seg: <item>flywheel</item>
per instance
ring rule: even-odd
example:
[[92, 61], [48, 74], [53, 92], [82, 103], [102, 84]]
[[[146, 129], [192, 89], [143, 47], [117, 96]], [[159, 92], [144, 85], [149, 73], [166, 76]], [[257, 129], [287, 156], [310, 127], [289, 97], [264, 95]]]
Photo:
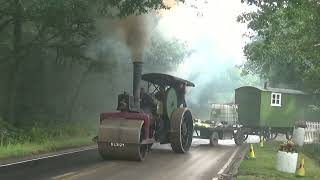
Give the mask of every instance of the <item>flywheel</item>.
[[175, 89], [174, 88], [170, 88], [166, 91], [164, 105], [164, 109], [168, 119], [170, 119], [172, 112], [177, 108], [178, 104], [177, 94]]

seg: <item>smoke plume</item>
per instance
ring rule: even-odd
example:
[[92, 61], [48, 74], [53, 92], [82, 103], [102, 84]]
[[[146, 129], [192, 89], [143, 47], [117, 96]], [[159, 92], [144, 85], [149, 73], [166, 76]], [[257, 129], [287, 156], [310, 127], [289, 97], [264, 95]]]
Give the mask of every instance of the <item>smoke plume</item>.
[[[150, 38], [151, 31], [156, 27], [158, 20], [158, 16], [160, 15], [161, 17], [165, 15], [169, 10], [164, 10], [164, 9], [157, 12], [149, 12], [148, 14], [138, 15], [133, 15], [129, 16], [124, 19], [120, 20], [119, 24], [123, 32], [123, 36], [125, 43], [129, 49], [131, 53], [131, 57], [133, 61], [142, 61], [144, 52]], [[174, 0], [163, 0], [164, 4], [170, 9], [176, 6], [176, 1]]]
[[120, 25], [123, 31], [123, 35], [124, 41], [131, 53], [131, 57], [133, 61], [142, 61], [144, 52], [144, 50], [146, 47], [150, 34], [151, 23], [149, 21], [148, 23], [147, 15], [141, 15], [137, 16], [133, 15], [121, 20]]

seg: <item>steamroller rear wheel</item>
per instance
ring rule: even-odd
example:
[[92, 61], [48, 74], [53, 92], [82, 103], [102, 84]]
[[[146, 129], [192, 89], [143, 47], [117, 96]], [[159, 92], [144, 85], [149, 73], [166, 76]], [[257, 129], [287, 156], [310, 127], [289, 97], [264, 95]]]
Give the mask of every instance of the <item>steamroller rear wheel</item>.
[[171, 123], [171, 127], [170, 140], [171, 146], [174, 152], [179, 153], [183, 153], [187, 152], [190, 148], [192, 141], [193, 130], [193, 126], [192, 115], [189, 109], [185, 108], [176, 108], [171, 115], [171, 120], [170, 118]]

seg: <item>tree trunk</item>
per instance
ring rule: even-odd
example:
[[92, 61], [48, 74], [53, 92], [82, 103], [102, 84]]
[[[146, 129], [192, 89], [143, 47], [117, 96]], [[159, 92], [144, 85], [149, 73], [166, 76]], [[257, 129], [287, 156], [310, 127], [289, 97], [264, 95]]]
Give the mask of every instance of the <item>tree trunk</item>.
[[49, 61], [47, 60], [40, 59], [39, 61], [40, 65], [39, 74], [41, 78], [41, 82], [40, 80], [41, 86], [40, 84], [41, 90], [41, 94], [38, 95], [42, 98], [41, 99], [40, 103], [42, 104], [43, 112], [46, 117], [46, 119], [52, 120], [55, 118], [49, 118], [50, 111], [48, 107], [49, 97], [49, 88], [48, 77], [49, 71], [48, 69], [50, 65], [49, 66]]
[[14, 124], [16, 123], [16, 118], [15, 114], [16, 106], [16, 101], [19, 83], [19, 76], [22, 70], [21, 65], [21, 59], [20, 52], [22, 37], [22, 9], [21, 5], [20, 0], [15, 0], [14, 3], [15, 12], [13, 18], [14, 18], [13, 23], [13, 29], [14, 33], [13, 40], [13, 53], [14, 53], [11, 72], [10, 74], [10, 78], [8, 86], [9, 89], [8, 94], [8, 104], [6, 116], [6, 119]]
[[88, 74], [89, 76], [90, 69], [87, 69], [82, 76], [79, 82], [75, 88], [74, 93], [71, 99], [71, 102], [67, 117], [68, 122], [69, 121], [72, 121], [74, 108], [75, 108], [77, 100], [78, 100], [82, 87], [84, 83], [87, 78]]

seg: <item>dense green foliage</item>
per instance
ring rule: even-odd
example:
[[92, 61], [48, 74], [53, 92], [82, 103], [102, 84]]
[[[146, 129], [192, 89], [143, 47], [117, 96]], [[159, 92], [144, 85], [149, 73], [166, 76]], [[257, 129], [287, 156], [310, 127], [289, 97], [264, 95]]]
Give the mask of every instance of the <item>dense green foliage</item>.
[[[0, 144], [0, 158], [11, 156], [32, 154], [38, 152], [54, 150], [58, 148], [88, 144], [96, 132], [100, 112], [114, 111], [116, 106], [116, 96], [124, 90], [131, 92], [132, 77], [131, 53], [119, 32], [121, 28], [118, 23], [128, 16], [148, 13], [156, 23], [158, 18], [157, 13], [149, 13], [166, 7], [162, 0], [139, 1], [127, 0], [121, 1], [112, 0], [0, 0]], [[171, 70], [184, 60], [191, 52], [186, 44], [175, 39], [165, 39], [158, 31], [150, 31], [150, 41], [144, 51], [145, 55], [144, 72], [165, 72]], [[147, 27], [137, 27], [142, 29]]]
[[61, 150], [68, 148], [74, 148], [86, 146], [93, 144], [92, 138], [91, 136], [79, 135], [81, 136], [71, 137], [67, 137], [51, 139], [47, 139], [43, 142], [39, 143], [31, 142], [21, 142], [14, 144], [9, 144], [0, 147], [0, 159], [4, 159], [16, 157], [20, 157], [33, 155]]
[[[73, 0], [69, 1], [59, 0], [0, 0], [0, 78], [1, 82], [0, 93], [0, 117], [14, 127], [21, 126], [28, 127], [36, 123], [61, 123], [75, 120], [96, 118], [98, 113], [102, 111], [113, 110], [115, 105], [114, 98], [121, 89], [130, 89], [131, 83], [129, 78], [131, 74], [130, 56], [124, 42], [117, 35], [114, 29], [115, 23], [110, 21], [112, 17], [116, 21], [129, 15], [145, 13], [156, 10], [167, 8], [162, 0], [140, 1], [127, 0], [123, 1], [105, 0]], [[158, 70], [162, 72], [180, 63], [189, 53], [187, 46], [183, 43], [176, 40], [164, 39], [158, 32], [152, 32], [151, 44], [146, 50], [146, 71]], [[156, 69], [157, 65], [163, 68]]]
[[28, 126], [17, 128], [7, 122], [0, 119], [0, 159], [7, 158], [30, 155], [34, 154], [41, 153], [58, 150], [65, 148], [69, 148], [81, 146], [88, 145], [93, 143], [92, 138], [96, 134], [96, 129], [91, 125], [84, 126], [83, 124], [66, 123], [62, 124], [54, 123], [49, 124], [45, 124], [45, 122], [38, 122], [38, 124], [34, 124], [32, 127]]
[[244, 52], [248, 60], [244, 67], [244, 73], [257, 73], [264, 77], [269, 79], [272, 86], [278, 86], [303, 89], [318, 93], [320, 89], [320, 59], [319, 61], [320, 53], [320, 38], [319, 34], [320, 20], [320, 2], [317, 0], [311, 0], [307, 1], [303, 0], [265, 0], [261, 1], [255, 0], [242, 0], [246, 3], [256, 7], [256, 11], [243, 14], [239, 16], [238, 21], [248, 23], [248, 27], [250, 31], [251, 42], [245, 46]]
[[39, 144], [58, 139], [78, 137], [89, 137], [89, 136], [93, 137], [95, 130], [92, 126], [84, 128], [84, 127], [78, 125], [67, 123], [69, 124], [51, 124], [50, 126], [43, 124], [37, 124], [32, 127], [26, 127], [18, 129], [7, 123], [3, 121], [0, 121], [0, 125], [3, 127], [0, 130], [0, 142], [1, 146], [12, 145], [22, 143], [37, 143]]

